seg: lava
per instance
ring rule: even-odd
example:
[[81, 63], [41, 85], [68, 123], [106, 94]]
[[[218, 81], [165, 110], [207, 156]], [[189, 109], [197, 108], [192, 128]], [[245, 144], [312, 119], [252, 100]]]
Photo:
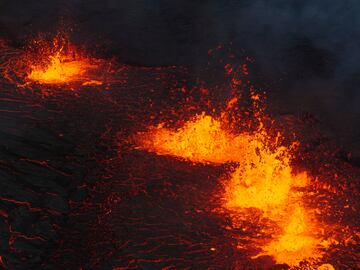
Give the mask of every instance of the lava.
[[110, 72], [109, 68], [111, 65], [110, 61], [96, 58], [92, 56], [81, 46], [74, 45], [67, 34], [63, 32], [59, 32], [54, 38], [46, 38], [41, 36], [30, 40], [24, 50], [20, 52], [17, 56], [12, 57], [3, 71], [4, 77], [15, 84], [19, 87], [29, 87], [34, 84], [47, 86], [54, 85], [65, 85], [96, 86], [100, 86], [104, 84]]
[[83, 76], [91, 70], [98, 68], [98, 65], [88, 57], [84, 56], [82, 52], [77, 49], [74, 45], [70, 44], [67, 38], [58, 36], [51, 42], [52, 47], [43, 49], [46, 53], [43, 54], [44, 59], [41, 59], [41, 62], [30, 66], [30, 70], [27, 75], [28, 80], [44, 84], [55, 84], [68, 83], [84, 79]]
[[309, 210], [306, 210], [303, 206], [296, 204], [292, 206], [292, 211], [290, 210], [290, 214], [284, 212], [282, 219], [279, 224], [282, 230], [278, 237], [263, 247], [263, 253], [257, 255], [255, 258], [264, 255], [270, 255], [275, 259], [277, 263], [283, 264], [287, 264], [291, 266], [296, 266], [305, 259], [314, 262], [322, 257], [324, 252], [321, 249], [321, 247], [326, 247], [328, 243], [318, 236], [319, 225], [311, 215]]
[[88, 59], [74, 60], [62, 54], [62, 49], [54, 55], [49, 57], [49, 64], [43, 67], [41, 66], [32, 66], [31, 71], [28, 75], [28, 79], [34, 81], [41, 83], [50, 84], [62, 83], [69, 82], [76, 80], [78, 76], [82, 75], [88, 70], [97, 67], [86, 60]]
[[[191, 268], [188, 263], [199, 258], [217, 268], [222, 269], [227, 267], [217, 267], [212, 256], [216, 254], [221, 261], [239, 259], [229, 256], [226, 246], [233, 252], [233, 243], [245, 235], [247, 242], [242, 246], [252, 251], [243, 253], [240, 260], [250, 258], [255, 261], [264, 256], [271, 256], [276, 263], [289, 265], [290, 269], [323, 270], [333, 270], [333, 265], [326, 263], [321, 265], [327, 258], [327, 252], [335, 242], [330, 235], [337, 229], [318, 220], [324, 209], [315, 209], [305, 202], [305, 193], [314, 187], [315, 180], [310, 170], [301, 171], [293, 165], [298, 157], [297, 149], [300, 143], [296, 140], [285, 144], [280, 133], [274, 136], [268, 125], [264, 123], [261, 108], [254, 107], [254, 120], [259, 120], [258, 127], [246, 129], [250, 124], [248, 118], [241, 116], [230, 123], [228, 111], [234, 109], [242, 97], [231, 97], [224, 110], [219, 114], [203, 112], [196, 114], [185, 122], [182, 118], [174, 128], [165, 121], [135, 135], [136, 148], [165, 156], [177, 157], [190, 163], [205, 164], [209, 166], [191, 166], [191, 170], [183, 175], [177, 167], [175, 173], [162, 170], [170, 164], [161, 159], [162, 165], [152, 173], [157, 160], [142, 153], [140, 158], [129, 155], [115, 162], [113, 157], [102, 164], [111, 165], [102, 176], [105, 181], [98, 181], [99, 173], [94, 177], [98, 186], [92, 189], [98, 191], [102, 185], [112, 191], [102, 207], [101, 215], [86, 216], [91, 228], [89, 235], [98, 235], [99, 239], [91, 237], [84, 246], [95, 247], [93, 252], [79, 252], [88, 255], [95, 262], [121, 251], [118, 261], [126, 264], [128, 258], [132, 263], [115, 269], [146, 268]], [[98, 86], [104, 83], [101, 77], [89, 75], [92, 71], [97, 72], [99, 67], [97, 60], [88, 56], [80, 49], [58, 39], [45, 46], [39, 46], [45, 50], [38, 59], [28, 56], [23, 58], [25, 69], [20, 69], [27, 84], [34, 84], [41, 88], [45, 85], [79, 83], [83, 86]], [[114, 115], [118, 108], [127, 108], [130, 98], [121, 93], [115, 108], [95, 98], [96, 103], [105, 108], [110, 108], [105, 115], [104, 110], [94, 110], [113, 120], [117, 120], [134, 114], [132, 110]], [[221, 192], [215, 197], [222, 212], [214, 211], [207, 201], [213, 194], [203, 187], [211, 182], [220, 185]], [[216, 165], [213, 171], [222, 170], [223, 174], [215, 183], [217, 176], [206, 178], [210, 165]], [[205, 185], [197, 185], [190, 176], [200, 167], [202, 171], [201, 180]], [[260, 227], [262, 234], [257, 235], [243, 228], [240, 219], [245, 220], [256, 231]], [[181, 255], [175, 254], [167, 258], [172, 246], [184, 250]], [[347, 241], [352, 241], [350, 228], [346, 238], [340, 229], [338, 235]], [[27, 205], [28, 203], [11, 199], [2, 199], [16, 205]], [[114, 235], [107, 224], [108, 219], [116, 224]], [[180, 225], [194, 230], [194, 235], [185, 230], [179, 230]], [[216, 223], [212, 218], [221, 212], [220, 222]], [[134, 105], [139, 106], [138, 95], [134, 95]], [[154, 262], [154, 266], [144, 266], [141, 262]], [[229, 229], [224, 230], [224, 234], [219, 234], [224, 223]], [[66, 251], [72, 254], [80, 254], [69, 247]], [[205, 240], [197, 237], [200, 233], [208, 235]], [[255, 210], [261, 216], [250, 219]], [[257, 102], [260, 95], [252, 95], [251, 99]], [[326, 179], [331, 191], [337, 189]], [[208, 232], [202, 228], [203, 223], [211, 228]], [[84, 238], [84, 230], [79, 233], [79, 240]], [[109, 242], [113, 251], [107, 251], [106, 246]], [[139, 118], [145, 114], [146, 108], [139, 113]], [[159, 255], [152, 255], [153, 250], [159, 250]], [[334, 173], [331, 169], [323, 167], [327, 172]], [[0, 213], [8, 219], [8, 212]], [[93, 234], [92, 227], [100, 229]], [[346, 202], [348, 208], [353, 207], [350, 202]], [[227, 241], [235, 234], [233, 242]], [[195, 258], [190, 253], [201, 254]], [[16, 237], [24, 237], [15, 231]], [[202, 257], [209, 252], [211, 257]], [[196, 269], [205, 269], [205, 267], [192, 267]], [[161, 263], [172, 265], [162, 267]], [[326, 208], [325, 199], [321, 204]], [[86, 202], [86, 207], [94, 207]], [[123, 241], [118, 241], [119, 233]], [[4, 259], [0, 256], [0, 266]], [[141, 166], [150, 160], [149, 165]], [[130, 83], [127, 88], [133, 90]], [[167, 218], [172, 222], [166, 224]], [[145, 84], [145, 90], [150, 88]], [[213, 243], [211, 238], [217, 238]]]
[[[262, 109], [259, 105], [260, 95], [251, 95], [254, 111], [254, 120], [259, 126], [254, 130], [234, 131], [229, 121], [228, 112], [221, 113], [219, 117], [210, 116], [204, 112], [195, 116], [176, 129], [167, 128], [165, 123], [149, 127], [147, 131], [138, 133], [135, 139], [138, 149], [154, 152], [159, 155], [165, 155], [181, 158], [194, 163], [202, 163], [219, 164], [232, 163], [231, 168], [222, 179], [223, 188], [222, 201], [222, 207], [232, 213], [233, 219], [233, 226], [237, 227], [238, 216], [252, 208], [260, 210], [264, 218], [276, 224], [278, 228], [277, 233], [273, 234], [271, 241], [256, 244], [257, 248], [261, 250], [253, 259], [266, 255], [274, 258], [277, 263], [297, 267], [304, 261], [316, 265], [322, 258], [324, 251], [331, 243], [331, 239], [325, 239], [322, 234], [323, 225], [318, 222], [312, 210], [303, 206], [302, 191], [311, 182], [311, 177], [305, 172], [295, 172], [292, 163], [295, 158], [295, 151], [300, 142], [295, 141], [288, 145], [282, 144], [282, 137], [280, 133], [274, 136], [266, 126]], [[227, 109], [234, 107], [238, 99], [232, 97], [227, 105]], [[236, 116], [237, 120], [242, 118]]]
[[147, 150], [162, 155], [167, 155], [179, 157], [195, 162], [204, 163], [216, 163], [220, 164], [232, 161], [239, 161], [241, 158], [241, 153], [246, 153], [245, 147], [247, 147], [250, 137], [245, 134], [241, 136], [237, 136], [228, 131], [222, 124], [221, 121], [203, 113], [196, 116], [182, 127], [176, 130], [174, 130], [164, 127], [164, 123], [154, 127], [150, 127], [149, 131], [137, 134], [137, 140], [139, 141], [138, 148]]
[[225, 207], [229, 208], [238, 207], [243, 207], [247, 208], [254, 207], [266, 211], [278, 206], [288, 200], [290, 191], [292, 188], [305, 186], [308, 180], [306, 173], [301, 173], [297, 174], [293, 173], [290, 163], [290, 154], [287, 148], [283, 147], [279, 147], [272, 151], [266, 147], [260, 138], [253, 140], [248, 148], [249, 152], [242, 156], [242, 160], [236, 169], [231, 175], [225, 186], [225, 199], [226, 197]]

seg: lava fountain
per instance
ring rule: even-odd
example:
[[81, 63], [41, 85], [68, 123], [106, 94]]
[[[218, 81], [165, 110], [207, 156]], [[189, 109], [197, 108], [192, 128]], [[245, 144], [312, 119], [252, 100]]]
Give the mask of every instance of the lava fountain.
[[23, 52], [19, 53], [17, 57], [13, 57], [9, 62], [3, 72], [5, 78], [14, 83], [19, 87], [28, 87], [32, 85], [66, 85], [99, 86], [104, 84], [106, 75], [109, 73], [110, 62], [105, 60], [96, 58], [92, 56], [82, 47], [72, 44], [68, 35], [61, 32], [51, 39], [40, 37], [36, 38], [30, 41]]
[[149, 151], [154, 152], [160, 155], [166, 155], [178, 157], [197, 163], [213, 163], [220, 164], [232, 161], [238, 161], [241, 157], [241, 153], [245, 153], [250, 139], [249, 135], [237, 136], [226, 129], [220, 119], [202, 113], [197, 115], [187, 122], [183, 126], [176, 130], [166, 128], [164, 123], [159, 124], [158, 126], [150, 127], [147, 132], [138, 133], [136, 140], [139, 140], [138, 149], [145, 149]]
[[[222, 112], [219, 117], [211, 116], [204, 112], [193, 117], [179, 127], [174, 129], [167, 127], [165, 122], [149, 127], [147, 131], [138, 133], [135, 137], [136, 148], [142, 150], [153, 152], [159, 155], [173, 156], [194, 163], [212, 164], [216, 165], [228, 163], [232, 164], [221, 180], [223, 187], [221, 203], [223, 209], [229, 212], [233, 220], [233, 227], [238, 228], [242, 226], [237, 221], [253, 208], [259, 210], [264, 218], [275, 224], [276, 230], [267, 232], [271, 239], [270, 241], [254, 239], [254, 244], [259, 252], [250, 258], [255, 259], [261, 256], [272, 256], [277, 264], [286, 264], [295, 269], [305, 262], [310, 265], [307, 269], [317, 269], [325, 251], [332, 243], [332, 239], [325, 239], [323, 232], [326, 225], [317, 221], [313, 210], [304, 205], [302, 197], [303, 193], [302, 189], [306, 188], [312, 178], [305, 172], [295, 172], [292, 164], [299, 142], [295, 141], [287, 145], [283, 143], [282, 137], [279, 132], [275, 133], [266, 127], [265, 115], [259, 105], [260, 96], [252, 94], [251, 98], [253, 102], [253, 120], [249, 120], [257, 123], [257, 129], [251, 130], [234, 131], [228, 112]], [[231, 98], [226, 107], [233, 107], [238, 98]], [[241, 117], [235, 117], [232, 122], [241, 121]]]
[[280, 226], [283, 229], [278, 238], [273, 240], [264, 247], [263, 248], [264, 253], [255, 256], [255, 258], [261, 255], [270, 255], [275, 258], [277, 263], [286, 264], [292, 266], [296, 266], [305, 259], [315, 260], [320, 258], [324, 254], [319, 248], [323, 244], [321, 239], [317, 236], [316, 232], [318, 231], [318, 224], [311, 215], [309, 211], [299, 204], [295, 204], [290, 211], [288, 217], [282, 218]]
[[[28, 81], [36, 82], [42, 84], [60, 84], [80, 81], [84, 84], [89, 84], [90, 79], [85, 77], [92, 71], [95, 70], [99, 67], [99, 60], [93, 59], [85, 55], [85, 53], [77, 48], [69, 42], [69, 39], [65, 36], [57, 36], [49, 45], [51, 46], [43, 48], [43, 59], [36, 63], [31, 65], [27, 77]], [[101, 85], [102, 81], [94, 80], [94, 85]]]
[[59, 48], [61, 49], [53, 55], [49, 56], [49, 63], [44, 66], [38, 65], [31, 66], [31, 70], [28, 76], [28, 80], [35, 81], [40, 83], [49, 84], [55, 84], [60, 83], [71, 82], [75, 80], [86, 72], [90, 69], [96, 68], [96, 65], [92, 64], [86, 59], [75, 60], [63, 53], [63, 48]]

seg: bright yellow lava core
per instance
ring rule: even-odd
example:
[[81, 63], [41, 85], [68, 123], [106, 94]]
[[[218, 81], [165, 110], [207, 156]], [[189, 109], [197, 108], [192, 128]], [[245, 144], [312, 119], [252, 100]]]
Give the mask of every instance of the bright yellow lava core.
[[227, 131], [222, 125], [220, 121], [210, 116], [203, 113], [194, 117], [195, 118], [184, 124], [184, 126], [176, 130], [165, 128], [162, 123], [156, 127], [151, 127], [148, 132], [138, 133], [137, 140], [139, 140], [138, 149], [144, 149], [162, 155], [167, 155], [184, 158], [193, 162], [206, 163], [216, 163], [220, 164], [231, 161], [238, 161], [242, 159], [242, 154], [247, 152], [244, 148], [248, 147], [249, 135], [236, 136]]
[[296, 204], [292, 206], [294, 209], [292, 213], [289, 213], [288, 217], [284, 217], [281, 225], [283, 231], [281, 235], [280, 235], [263, 248], [263, 253], [258, 255], [269, 255], [275, 258], [277, 263], [283, 264], [284, 263], [292, 266], [296, 266], [305, 259], [309, 259], [314, 260], [322, 257], [323, 252], [318, 249], [321, 244], [321, 240], [314, 234], [317, 231], [316, 222], [310, 219], [309, 214], [304, 207]]
[[86, 59], [73, 60], [63, 55], [61, 50], [54, 55], [49, 57], [49, 64], [46, 66], [32, 66], [31, 71], [28, 75], [28, 79], [41, 83], [48, 84], [53, 84], [70, 82], [78, 79], [82, 75], [90, 69], [97, 67], [92, 64]]

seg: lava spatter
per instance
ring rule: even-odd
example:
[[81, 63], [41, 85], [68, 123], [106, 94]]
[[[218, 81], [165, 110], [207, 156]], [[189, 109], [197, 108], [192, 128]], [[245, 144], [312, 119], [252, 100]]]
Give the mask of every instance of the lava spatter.
[[83, 59], [75, 60], [75, 58], [69, 57], [63, 53], [63, 48], [62, 48], [53, 55], [48, 57], [49, 63], [45, 64], [44, 66], [40, 65], [35, 65], [31, 66], [31, 70], [27, 77], [29, 80], [39, 82], [37, 83], [52, 84], [63, 83], [70, 82], [75, 80], [89, 70], [97, 67], [97, 65], [90, 63], [88, 59]]
[[166, 155], [178, 157], [189, 160], [193, 162], [204, 163], [215, 163], [220, 164], [241, 159], [241, 153], [246, 153], [245, 147], [247, 147], [250, 137], [246, 133], [238, 137], [225, 128], [220, 120], [203, 113], [196, 116], [178, 129], [174, 130], [167, 128], [162, 123], [154, 127], [150, 127], [147, 132], [138, 133], [135, 139], [139, 142], [138, 149], [142, 149], [162, 155]]
[[74, 89], [83, 86], [100, 86], [109, 80], [109, 69], [111, 65], [110, 61], [94, 57], [85, 50], [83, 46], [74, 45], [70, 40], [69, 35], [63, 32], [59, 32], [56, 36], [51, 38], [42, 36], [30, 40], [27, 46], [15, 56], [11, 57], [8, 63], [3, 69], [3, 76], [21, 88], [26, 87], [31, 87], [31, 85], [44, 86], [51, 86], [60, 85], [58, 86], [70, 85], [69, 89]]

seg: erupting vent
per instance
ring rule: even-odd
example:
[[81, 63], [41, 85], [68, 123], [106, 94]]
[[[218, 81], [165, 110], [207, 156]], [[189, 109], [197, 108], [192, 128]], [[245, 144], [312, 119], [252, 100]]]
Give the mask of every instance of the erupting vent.
[[[166, 123], [161, 123], [156, 126], [149, 127], [147, 131], [138, 133], [135, 139], [137, 148], [163, 155], [177, 157], [194, 163], [215, 164], [231, 164], [226, 166], [227, 170], [221, 180], [223, 184], [223, 189], [220, 193], [222, 208], [218, 211], [232, 217], [232, 227], [242, 231], [243, 220], [252, 215], [254, 210], [260, 213], [258, 226], [262, 226], [262, 237], [251, 239], [251, 243], [259, 252], [251, 257], [255, 259], [267, 255], [273, 257], [277, 264], [287, 264], [293, 269], [334, 269], [331, 264], [321, 264], [323, 256], [332, 245], [339, 241], [330, 235], [338, 228], [318, 221], [317, 216], [322, 210], [307, 205], [303, 199], [304, 193], [309, 192], [309, 185], [316, 180], [304, 170], [300, 172], [293, 165], [296, 160], [297, 149], [300, 143], [296, 141], [286, 145], [282, 135], [278, 132], [273, 132], [271, 124], [275, 122], [265, 115], [260, 96], [252, 93], [250, 97], [253, 103], [252, 120], [239, 114], [230, 116], [229, 109], [233, 111], [239, 98], [235, 97], [231, 98], [227, 104], [226, 110], [221, 113], [219, 117], [213, 117], [204, 112], [195, 116], [176, 129], [169, 128]], [[244, 129], [239, 131], [232, 128], [242, 121], [250, 121], [245, 126], [257, 126], [256, 130]], [[249, 249], [249, 244], [243, 245], [240, 240], [238, 248], [244, 250]]]
[[61, 32], [51, 40], [43, 37], [37, 38], [28, 43], [24, 51], [18, 53], [17, 57], [12, 57], [3, 72], [5, 78], [14, 83], [19, 87], [29, 87], [34, 84], [47, 86], [54, 85], [65, 86], [63, 85], [71, 86], [70, 89], [81, 86], [100, 86], [109, 82], [112, 71], [110, 62], [106, 60], [96, 58], [92, 56], [84, 49], [71, 43], [67, 34]]

